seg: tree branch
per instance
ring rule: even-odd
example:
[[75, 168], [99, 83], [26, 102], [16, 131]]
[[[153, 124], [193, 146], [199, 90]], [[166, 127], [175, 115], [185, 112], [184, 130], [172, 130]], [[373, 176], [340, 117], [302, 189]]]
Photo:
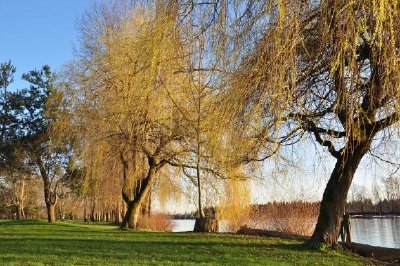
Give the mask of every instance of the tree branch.
[[393, 113], [385, 118], [384, 118], [373, 123], [370, 126], [367, 130], [373, 135], [385, 128], [386, 128], [396, 123], [400, 120], [400, 117], [398, 113], [396, 112]]
[[288, 115], [288, 118], [291, 118], [295, 120], [299, 120], [303, 126], [304, 129], [313, 133], [328, 135], [331, 137], [337, 138], [341, 138], [346, 137], [346, 132], [342, 131], [339, 131], [331, 129], [327, 129], [320, 127], [316, 126], [316, 125], [307, 115], [297, 114], [292, 113]]
[[317, 142], [321, 145], [327, 147], [329, 152], [331, 153], [331, 155], [338, 159], [340, 156], [340, 152], [336, 151], [336, 150], [332, 142], [327, 140], [323, 140], [318, 132], [313, 132]]

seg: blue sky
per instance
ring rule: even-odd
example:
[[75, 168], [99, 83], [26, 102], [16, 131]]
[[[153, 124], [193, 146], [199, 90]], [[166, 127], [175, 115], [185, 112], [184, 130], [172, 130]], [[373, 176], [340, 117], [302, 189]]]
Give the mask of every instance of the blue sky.
[[27, 85], [19, 79], [23, 73], [33, 69], [37, 69], [44, 65], [49, 65], [54, 70], [59, 70], [63, 64], [72, 59], [74, 43], [76, 43], [78, 33], [76, 25], [77, 21], [85, 10], [91, 6], [93, 0], [0, 0], [0, 62], [11, 60], [13, 64], [17, 67], [17, 71], [12, 89], [17, 89]]

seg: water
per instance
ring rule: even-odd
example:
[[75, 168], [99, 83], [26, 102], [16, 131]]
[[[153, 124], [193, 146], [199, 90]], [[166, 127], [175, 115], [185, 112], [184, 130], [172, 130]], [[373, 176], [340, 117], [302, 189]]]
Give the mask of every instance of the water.
[[[358, 243], [366, 244], [374, 246], [388, 247], [393, 248], [400, 248], [400, 217], [395, 218], [351, 218], [351, 225], [352, 241]], [[175, 225], [173, 231], [176, 232], [193, 231], [195, 220], [174, 220]]]
[[388, 247], [393, 248], [400, 248], [400, 217], [395, 218], [351, 218], [351, 231], [352, 241], [358, 243], [366, 244], [374, 246]]
[[195, 220], [191, 220], [185, 219], [187, 220], [181, 219], [175, 219], [174, 222], [174, 227], [173, 232], [180, 232], [193, 231], [195, 222]]

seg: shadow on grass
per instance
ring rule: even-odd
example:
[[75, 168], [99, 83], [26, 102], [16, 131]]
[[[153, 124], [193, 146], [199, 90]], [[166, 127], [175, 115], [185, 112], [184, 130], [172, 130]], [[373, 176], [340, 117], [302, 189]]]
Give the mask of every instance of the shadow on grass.
[[0, 227], [6, 226], [25, 225], [49, 225], [49, 223], [47, 221], [43, 220], [0, 220]]
[[[7, 241], [7, 243], [0, 243], [0, 245], [10, 245], [19, 243], [19, 247], [23, 246], [23, 242], [30, 243], [41, 242], [43, 249], [48, 243], [52, 248], [54, 243], [59, 243], [63, 246], [80, 247], [87, 247], [103, 245], [106, 246], [127, 246], [125, 245], [135, 246], [144, 245], [146, 248], [158, 246], [156, 247], [164, 246], [167, 248], [179, 247], [183, 246], [190, 247], [198, 247], [202, 246], [206, 247], [245, 248], [257, 248], [264, 247], [266, 243], [254, 243], [228, 242], [212, 242], [190, 241], [190, 239], [171, 241], [169, 237], [165, 237], [166, 240], [163, 240], [163, 236], [156, 240], [153, 237], [150, 242], [151, 236], [143, 236], [139, 239], [125, 238], [118, 238], [118, 236], [113, 235], [117, 239], [98, 239], [100, 238], [93, 239], [89, 238], [85, 239], [60, 238], [48, 236], [41, 239], [34, 237], [15, 237]], [[281, 245], [267, 245], [272, 247], [288, 249], [289, 250], [299, 250], [299, 244], [283, 244]], [[103, 237], [109, 237], [104, 235], [103, 235]]]
[[48, 238], [40, 239], [32, 237], [17, 237], [0, 243], [0, 257], [5, 254], [23, 257], [27, 257], [33, 254], [39, 257], [47, 257], [51, 256], [64, 257], [80, 257], [84, 261], [93, 258], [97, 260], [109, 259], [118, 260], [133, 260], [146, 258], [150, 258], [162, 261], [164, 260], [183, 263], [192, 261], [195, 256], [200, 261], [218, 260], [218, 257], [227, 255], [240, 258], [240, 253], [244, 254], [251, 250], [258, 250], [263, 248], [263, 243], [248, 243], [232, 242], [228, 243], [214, 242], [198, 242], [187, 239], [186, 241], [171, 241], [160, 239], [156, 241], [149, 236], [144, 237], [139, 240], [131, 239], [109, 240], [111, 239], [80, 239]]
[[116, 229], [120, 228], [116, 225], [112, 223], [89, 223], [73, 221], [58, 221], [54, 223], [50, 223], [45, 220], [0, 220], [0, 227], [21, 226], [48, 226], [49, 229], [53, 228], [57, 229], [64, 228], [73, 228], [90, 229], [94, 231], [104, 228], [111, 229]]
[[272, 248], [281, 249], [279, 250], [296, 251], [316, 251], [312, 249], [304, 242], [305, 243], [279, 243], [269, 244], [268, 246]]
[[29, 263], [36, 264], [68, 265], [77, 264], [83, 265], [92, 264], [100, 265], [109, 263], [113, 265], [152, 264], [195, 264], [200, 263], [244, 265], [265, 263], [263, 264], [274, 265], [278, 262], [285, 261], [285, 262], [308, 265], [323, 261], [329, 265], [342, 259], [334, 254], [324, 254], [307, 250], [303, 241], [274, 238], [221, 234], [196, 234], [191, 232], [181, 233], [164, 233], [158, 232], [121, 230], [110, 224], [92, 224], [88, 225], [82, 222], [72, 222], [49, 224], [45, 221], [0, 221], [0, 263], [12, 263], [16, 265]]

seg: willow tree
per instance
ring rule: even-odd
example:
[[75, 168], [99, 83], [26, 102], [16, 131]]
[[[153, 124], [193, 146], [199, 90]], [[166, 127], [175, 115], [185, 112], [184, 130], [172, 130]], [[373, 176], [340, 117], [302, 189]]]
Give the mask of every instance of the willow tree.
[[366, 1], [322, 0], [318, 1], [280, 1], [265, 1], [262, 17], [266, 27], [257, 28], [261, 37], [255, 42], [237, 70], [230, 94], [239, 96], [240, 115], [245, 117], [253, 112], [264, 111], [264, 121], [262, 125], [269, 132], [279, 132], [279, 138], [268, 136], [269, 141], [295, 141], [309, 135], [337, 160], [323, 195], [317, 224], [310, 241], [314, 245], [323, 243], [329, 246], [336, 244], [343, 217], [348, 191], [358, 166], [371, 147], [384, 138], [392, 138], [396, 136], [387, 133], [399, 119], [398, 111], [399, 89], [399, 58], [400, 34], [398, 30], [400, 18], [400, 3], [394, 0]]
[[[117, 182], [122, 181], [122, 196], [127, 205], [127, 210], [122, 224], [123, 228], [136, 228], [141, 206], [149, 193], [159, 171], [183, 151], [181, 143], [184, 137], [183, 129], [179, 125], [181, 117], [168, 96], [168, 92], [177, 89], [179, 76], [174, 69], [179, 62], [179, 57], [176, 52], [179, 44], [176, 31], [176, 13], [173, 5], [166, 4], [161, 1], [156, 1], [153, 5], [129, 8], [116, 15], [114, 8], [105, 8], [97, 14], [95, 20], [100, 30], [94, 36], [86, 32], [83, 38], [86, 51], [86, 56], [80, 60], [79, 65], [83, 66], [84, 71], [76, 71], [80, 96], [77, 98], [81, 106], [79, 112], [80, 122], [83, 126], [83, 158], [87, 172], [94, 176], [99, 175], [107, 176]], [[91, 30], [93, 23], [84, 25]]]

